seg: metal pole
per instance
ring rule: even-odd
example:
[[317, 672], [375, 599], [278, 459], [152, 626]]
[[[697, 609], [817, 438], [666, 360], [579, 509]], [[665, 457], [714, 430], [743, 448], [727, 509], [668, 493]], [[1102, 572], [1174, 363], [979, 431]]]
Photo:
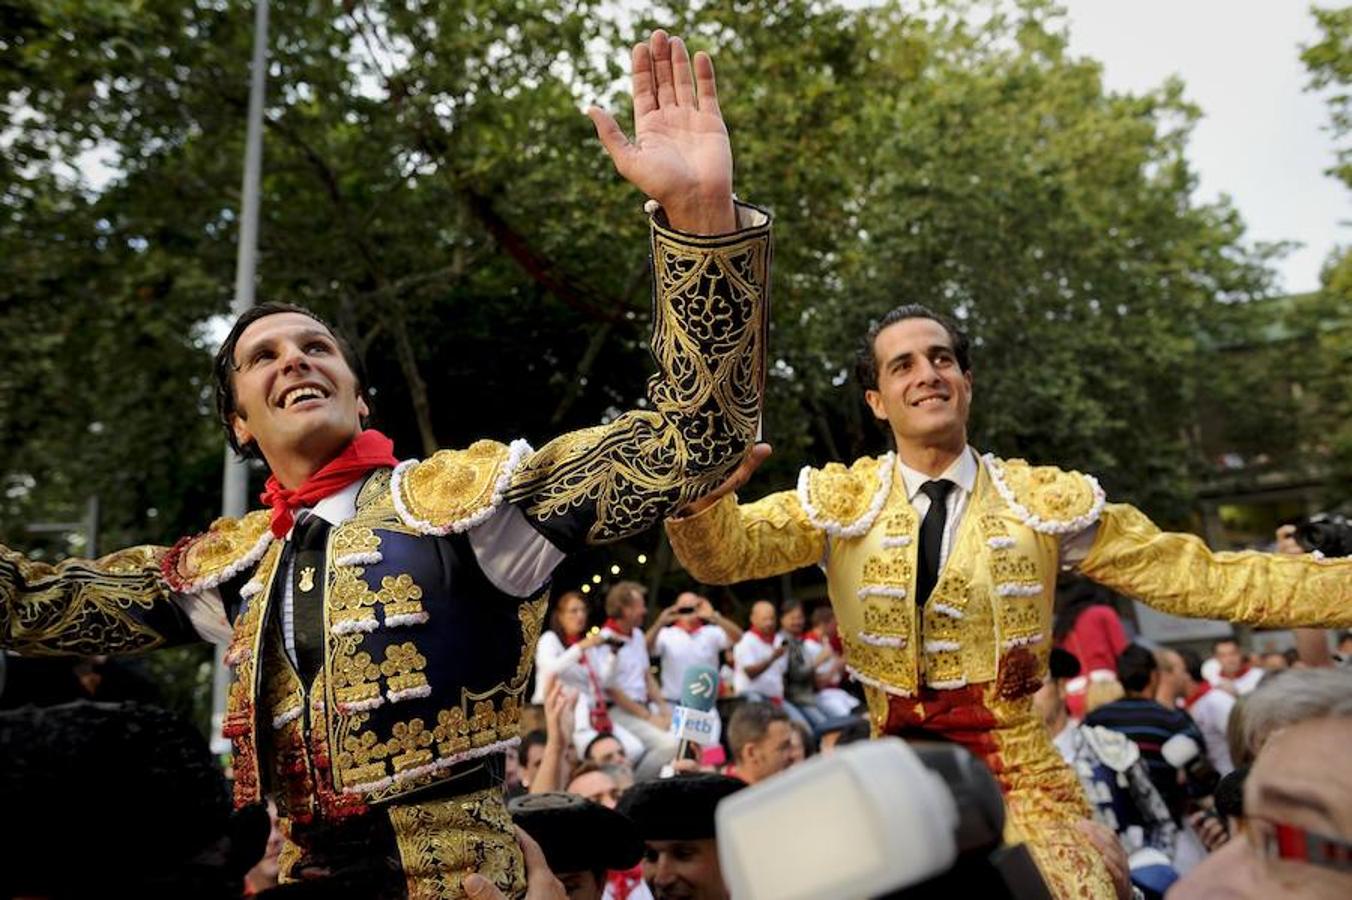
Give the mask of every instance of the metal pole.
[[[268, 31], [268, 0], [255, 0], [254, 34], [239, 231], [235, 288], [232, 310], [236, 318], [254, 305], [262, 154], [263, 112], [267, 63]], [[222, 506], [222, 516], [236, 518], [243, 516], [247, 509], [248, 471], [246, 463], [227, 445], [224, 452]], [[230, 746], [221, 733], [224, 718], [228, 676], [223, 660], [224, 648], [217, 646], [213, 680], [212, 751], [218, 753], [228, 752]]]

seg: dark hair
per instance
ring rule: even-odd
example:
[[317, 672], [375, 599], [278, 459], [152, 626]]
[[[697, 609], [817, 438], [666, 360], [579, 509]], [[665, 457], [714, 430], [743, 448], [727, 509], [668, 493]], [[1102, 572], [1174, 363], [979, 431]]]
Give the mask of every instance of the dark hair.
[[1060, 681], [1070, 680], [1080, 675], [1082, 668], [1080, 661], [1075, 655], [1059, 647], [1052, 647], [1049, 656], [1049, 672], [1053, 680]]
[[828, 622], [835, 619], [834, 611], [829, 603], [824, 603], [814, 608], [811, 615], [811, 622], [814, 628], [820, 628]]
[[789, 715], [782, 709], [767, 702], [755, 701], [742, 704], [733, 714], [727, 727], [728, 739], [734, 758], [739, 759], [742, 748], [748, 744], [758, 742], [764, 738], [771, 724], [776, 721], [791, 722]]
[[1234, 644], [1237, 649], [1241, 649], [1238, 639], [1231, 637], [1219, 639], [1212, 643], [1212, 650], [1213, 655], [1220, 646], [1227, 644]]
[[582, 756], [584, 762], [593, 762], [590, 757], [591, 752], [594, 746], [599, 742], [608, 738], [619, 742], [623, 751], [623, 744], [611, 731], [600, 731], [586, 744]]
[[1078, 575], [1062, 577], [1056, 588], [1056, 601], [1059, 608], [1054, 617], [1053, 634], [1053, 643], [1063, 643], [1074, 627], [1080, 616], [1091, 607], [1097, 605], [1108, 606], [1116, 611], [1115, 594], [1109, 589]]
[[1158, 664], [1154, 655], [1151, 651], [1137, 644], [1129, 644], [1118, 657], [1116, 665], [1118, 678], [1125, 690], [1139, 693], [1147, 688], [1152, 674], [1158, 670]]
[[581, 600], [590, 620], [591, 608], [585, 596], [579, 592], [570, 590], [560, 595], [555, 601], [551, 612], [548, 618], [548, 629], [562, 640], [566, 638], [558, 619], [565, 603], [574, 598]]
[[528, 763], [530, 748], [534, 746], [544, 746], [547, 742], [547, 732], [542, 729], [534, 729], [522, 737], [517, 749], [518, 762], [523, 769]]
[[[364, 369], [350, 344], [324, 319], [309, 309], [293, 304], [277, 302], [265, 302], [247, 310], [237, 318], [214, 360], [215, 400], [218, 417], [225, 431], [228, 443], [235, 452], [247, 458], [262, 458], [254, 442], [242, 446], [237, 442], [232, 421], [237, 409], [232, 377], [238, 369], [233, 358], [239, 338], [246, 328], [254, 322], [267, 316], [284, 313], [296, 313], [312, 319], [330, 332], [344, 359], [356, 378], [359, 391], [365, 400], [366, 396]], [[368, 409], [371, 402], [367, 399]]]
[[781, 617], [790, 613], [796, 610], [803, 611], [803, 605], [802, 601], [796, 598], [788, 598], [781, 603], [778, 609], [778, 615]]
[[881, 331], [889, 326], [908, 319], [919, 318], [931, 319], [941, 325], [949, 335], [956, 360], [962, 373], [970, 371], [970, 340], [953, 319], [919, 304], [907, 304], [892, 309], [871, 325], [857, 351], [855, 373], [860, 386], [865, 390], [876, 390], [878, 386], [878, 367], [876, 355], [876, 339]]
[[1200, 685], [1205, 680], [1202, 670], [1202, 660], [1199, 654], [1195, 651], [1189, 648], [1182, 648], [1177, 651], [1182, 659], [1184, 663], [1185, 668], [1192, 679]]

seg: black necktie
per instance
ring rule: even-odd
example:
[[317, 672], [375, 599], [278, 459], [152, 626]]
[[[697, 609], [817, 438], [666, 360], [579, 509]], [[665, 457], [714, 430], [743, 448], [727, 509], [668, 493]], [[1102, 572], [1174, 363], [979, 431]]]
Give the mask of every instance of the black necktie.
[[308, 514], [295, 525], [291, 540], [293, 555], [292, 588], [293, 629], [298, 672], [306, 689], [322, 667], [324, 648], [324, 626], [323, 605], [326, 571], [324, 553], [330, 524], [318, 515]]
[[936, 584], [939, 572], [942, 543], [947, 517], [946, 497], [955, 485], [949, 480], [926, 481], [919, 490], [930, 499], [930, 504], [920, 529], [915, 602], [920, 606], [924, 605]]

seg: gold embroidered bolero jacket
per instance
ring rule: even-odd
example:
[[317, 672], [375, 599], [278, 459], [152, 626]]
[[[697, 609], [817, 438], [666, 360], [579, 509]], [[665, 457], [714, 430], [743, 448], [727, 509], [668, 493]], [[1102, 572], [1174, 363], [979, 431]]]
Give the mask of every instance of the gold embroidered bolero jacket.
[[374, 473], [360, 491], [355, 518], [330, 530], [324, 577], [325, 665], [314, 685], [301, 685], [280, 646], [272, 587], [283, 545], [270, 534], [266, 510], [215, 522], [207, 533], [168, 547], [138, 547], [101, 558], [46, 565], [0, 546], [0, 646], [25, 654], [129, 653], [200, 639], [183, 601], [216, 591], [234, 629], [226, 659], [235, 669], [225, 726], [236, 747], [236, 800], [255, 800], [271, 766], [293, 794], [288, 812], [338, 815], [399, 796], [454, 773], [460, 764], [515, 740], [516, 720], [543, 614], [545, 584], [521, 597], [505, 595], [486, 580], [469, 548], [467, 535], [507, 503], [519, 509], [531, 528], [565, 552], [583, 544], [610, 541], [641, 530], [721, 482], [756, 437], [763, 383], [770, 249], [768, 216], [742, 204], [738, 210], [745, 229], [723, 237], [695, 237], [672, 231], [656, 216], [652, 228], [656, 376], [649, 383], [649, 406], [605, 425], [564, 435], [535, 452], [523, 440], [507, 445], [486, 441]]
[[1061, 537], [1098, 528], [1090, 551], [1077, 567], [1086, 576], [1168, 613], [1275, 627], [1352, 624], [1352, 560], [1318, 560], [1312, 557], [1210, 551], [1197, 536], [1162, 532], [1133, 506], [1108, 503], [1092, 476], [984, 456], [975, 488], [934, 591], [919, 617], [913, 599], [920, 520], [909, 503], [892, 454], [802, 471], [796, 490], [777, 493], [743, 506], [729, 496], [696, 515], [666, 523], [676, 556], [695, 577], [708, 583], [728, 583], [766, 577], [824, 561], [849, 668], [863, 683], [907, 697], [920, 685], [941, 689], [995, 681], [1007, 698], [1035, 691], [1046, 662]]

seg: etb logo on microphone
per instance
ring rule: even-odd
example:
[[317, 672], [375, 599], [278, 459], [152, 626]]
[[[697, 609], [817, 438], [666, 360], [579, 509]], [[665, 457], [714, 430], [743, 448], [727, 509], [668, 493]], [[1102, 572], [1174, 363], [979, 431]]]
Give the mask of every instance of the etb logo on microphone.
[[682, 706], [677, 706], [672, 709], [671, 731], [678, 739], [705, 745], [714, 744], [717, 731], [717, 712], [704, 711]]

